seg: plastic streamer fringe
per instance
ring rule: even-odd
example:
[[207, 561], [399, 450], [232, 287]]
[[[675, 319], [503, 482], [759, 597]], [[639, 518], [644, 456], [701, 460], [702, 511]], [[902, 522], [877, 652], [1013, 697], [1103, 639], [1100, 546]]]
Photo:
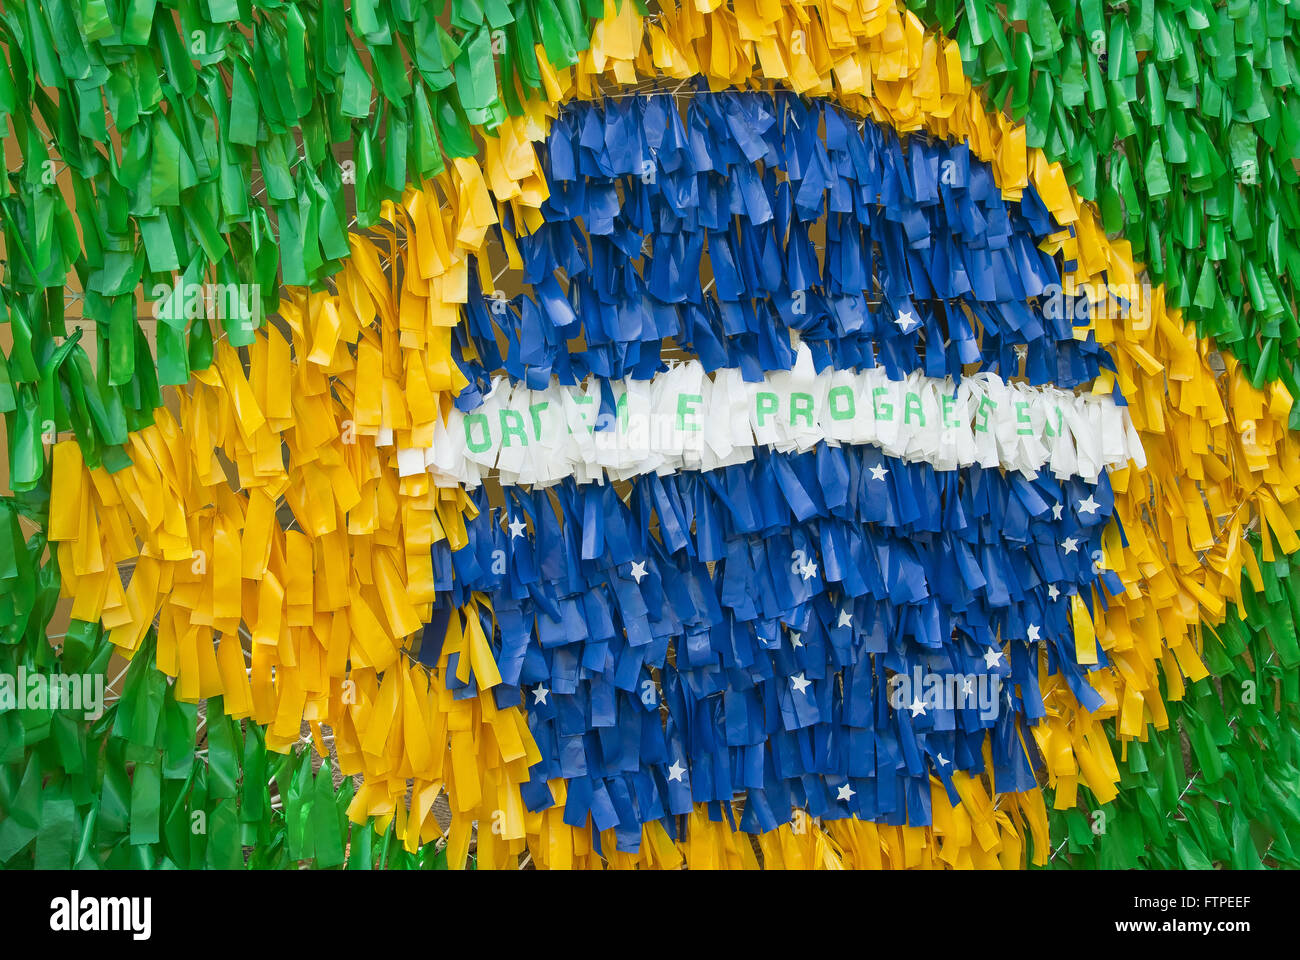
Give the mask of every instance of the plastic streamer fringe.
[[[503, 825], [477, 834], [480, 866], [506, 865], [528, 849], [543, 866], [597, 865], [596, 837], [564, 822], [565, 781], [549, 781], [556, 805], [543, 812], [526, 811], [519, 792], [540, 757], [520, 707], [483, 695], [459, 698], [440, 679], [471, 668], [481, 691], [495, 686], [492, 610], [476, 595], [451, 612], [439, 660], [428, 674], [401, 653], [434, 614], [432, 546], [464, 547], [475, 508], [462, 491], [436, 489], [426, 475], [399, 476], [395, 451], [375, 446], [381, 429], [402, 429], [406, 447], [426, 447], [468, 381], [452, 358], [452, 334], [469, 299], [472, 268], [481, 291], [495, 288], [481, 252], [496, 225], [512, 258], [511, 233], [539, 230], [549, 189], [535, 151], [556, 112], [534, 106], [487, 137], [483, 165], [464, 157], [385, 207], [373, 237], [352, 234], [335, 293], [293, 290], [279, 310], [286, 326], [257, 330], [246, 370], [235, 348], [219, 342], [213, 365], [180, 390], [178, 407], [129, 437], [130, 467], [89, 470], [75, 441], [56, 445], [49, 536], [63, 545], [60, 571], [77, 620], [102, 620], [119, 649], [134, 653], [158, 616], [157, 664], [176, 679], [180, 701], [221, 695], [227, 712], [268, 725], [267, 746], [281, 751], [297, 739], [301, 721], [333, 728], [343, 770], [366, 775], [351, 810], [355, 820], [393, 818], [408, 850], [439, 835], [431, 803], [445, 789], [453, 802], [450, 862], [464, 864], [473, 821]], [[649, 77], [705, 78], [715, 90], [764, 81], [834, 102], [879, 124], [966, 144], [988, 164], [1005, 199], [1019, 200], [1030, 185], [1059, 228], [1042, 247], [1066, 262], [1066, 292], [1137, 291], [1120, 309], [1097, 309], [1074, 332], [1108, 348], [1116, 369], [1099, 373], [1096, 391], [1124, 397], [1148, 464], [1111, 472], [1116, 522], [1102, 532], [1103, 566], [1121, 585], [1093, 596], [1072, 630], [1093, 635], [1112, 666], [1086, 674], [1102, 706], [1084, 711], [1062, 674], [1040, 674], [1045, 717], [1030, 728], [1059, 806], [1070, 806], [1079, 783], [1105, 802], [1120, 779], [1102, 721], [1112, 717], [1123, 740], [1168, 724], [1158, 673], [1172, 698], [1204, 674], [1199, 623], [1222, 623], [1232, 601], [1240, 608], [1243, 571], [1259, 588], [1261, 572], [1243, 532], [1257, 524], [1265, 562], [1297, 549], [1296, 448], [1286, 428], [1291, 399], [1279, 385], [1257, 390], [1230, 358], [1221, 383], [1209, 364], [1210, 349], [1155, 290], [1142, 290], [1127, 243], [1109, 240], [1056, 166], [1025, 146], [1025, 128], [986, 114], [962, 72], [958, 48], [891, 4], [846, 12], [831, 4], [763, 5], [755, 17], [685, 6], [645, 22], [629, 4], [616, 13], [611, 4], [576, 66], [557, 71], [539, 56], [543, 80], [555, 104]], [[1020, 865], [1028, 832], [1039, 863], [1047, 854], [1046, 815], [1038, 789], [990, 797], [976, 779], [952, 778], [960, 804], [934, 779], [932, 827], [887, 827], [854, 820], [782, 827], [759, 838], [765, 865]], [[613, 866], [745, 866], [755, 861], [747, 839], [711, 811], [696, 807], [680, 839], [647, 824], [636, 855], [620, 853], [611, 831], [598, 847]], [[301, 528], [284, 530], [275, 517], [283, 496]], [[114, 564], [137, 556], [136, 573], [123, 589]], [[251, 670], [237, 640], [241, 622], [253, 635]], [[400, 259], [406, 265], [396, 286], [382, 266]]]

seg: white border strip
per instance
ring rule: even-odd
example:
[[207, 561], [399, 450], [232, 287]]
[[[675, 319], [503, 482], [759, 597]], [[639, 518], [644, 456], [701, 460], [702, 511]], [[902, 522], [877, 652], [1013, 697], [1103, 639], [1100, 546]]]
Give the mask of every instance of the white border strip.
[[[1107, 395], [1077, 394], [1052, 387], [1032, 387], [982, 372], [955, 382], [914, 373], [901, 381], [890, 381], [882, 368], [815, 372], [810, 351], [801, 344], [794, 369], [770, 374], [760, 383], [745, 383], [738, 369], [722, 369], [709, 376], [696, 360], [680, 363], [649, 381], [625, 380], [610, 383], [619, 406], [613, 429], [595, 430], [601, 405], [600, 385], [593, 377], [580, 387], [553, 385], [538, 392], [498, 377], [480, 407], [468, 414], [454, 409], [445, 424], [436, 424], [430, 448], [398, 448], [399, 474], [431, 473], [438, 487], [476, 487], [494, 470], [501, 484], [552, 485], [571, 475], [583, 483], [692, 470], [711, 470], [752, 460], [757, 445], [781, 452], [804, 452], [819, 444], [872, 444], [891, 457], [948, 471], [972, 465], [1018, 471], [1031, 478], [1045, 467], [1060, 479], [1076, 476], [1095, 483], [1102, 469], [1146, 462], [1142, 446], [1127, 410]], [[393, 446], [393, 430], [384, 428], [375, 441], [381, 446]]]

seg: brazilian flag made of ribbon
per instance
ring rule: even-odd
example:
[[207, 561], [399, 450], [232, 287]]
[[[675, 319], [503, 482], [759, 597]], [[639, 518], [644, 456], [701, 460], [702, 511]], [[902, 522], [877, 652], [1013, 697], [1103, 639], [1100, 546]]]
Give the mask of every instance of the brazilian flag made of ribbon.
[[762, 868], [1285, 867], [1296, 866], [1300, 593], [1290, 576], [1300, 540], [1297, 284], [1298, 10], [1283, 2], [886, 0], [641, 3], [631, 0], [356, 0], [352, 2], [17, 0], [1, 11], [0, 387], [7, 455], [0, 501], [0, 865], [11, 868]]

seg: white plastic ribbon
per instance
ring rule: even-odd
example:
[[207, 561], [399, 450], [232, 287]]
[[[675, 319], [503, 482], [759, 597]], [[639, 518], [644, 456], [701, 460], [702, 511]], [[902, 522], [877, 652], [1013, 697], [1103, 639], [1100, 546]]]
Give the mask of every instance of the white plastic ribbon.
[[[824, 442], [834, 445], [874, 444], [889, 456], [947, 471], [973, 465], [999, 467], [1031, 477], [1044, 467], [1061, 479], [1077, 476], [1094, 483], [1102, 470], [1146, 461], [1127, 409], [1116, 405], [1111, 397], [1008, 382], [991, 373], [978, 373], [960, 382], [915, 374], [891, 382], [882, 368], [815, 372], [809, 349], [801, 344], [793, 369], [771, 373], [762, 382], [745, 382], [738, 369], [722, 369], [709, 376], [698, 361], [681, 362], [649, 381], [617, 381], [610, 384], [617, 408], [602, 413], [602, 392], [597, 381], [536, 391], [497, 377], [480, 407], [467, 414], [456, 409], [435, 429], [429, 449], [398, 449], [398, 465], [403, 476], [427, 469], [438, 486], [476, 487], [494, 469], [501, 484], [552, 485], [571, 475], [582, 483], [691, 470], [712, 470], [753, 459], [755, 445], [777, 452], [805, 452]], [[377, 443], [392, 446], [393, 431], [381, 428]]]

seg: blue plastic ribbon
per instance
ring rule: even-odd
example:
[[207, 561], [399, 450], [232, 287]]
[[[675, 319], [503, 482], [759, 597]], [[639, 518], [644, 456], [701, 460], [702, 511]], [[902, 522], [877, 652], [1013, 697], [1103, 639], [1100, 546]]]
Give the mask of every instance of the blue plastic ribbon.
[[[1114, 501], [1105, 475], [1097, 485], [976, 469], [946, 472], [890, 459], [871, 449], [821, 446], [805, 455], [762, 454], [753, 462], [716, 471], [639, 478], [623, 500], [611, 486], [564, 483], [550, 490], [507, 489], [505, 508], [489, 508], [484, 491], [476, 493], [482, 513], [467, 524], [469, 544], [456, 552], [436, 546], [434, 567], [443, 610], [464, 602], [473, 590], [489, 593], [498, 625], [495, 650], [505, 686], [494, 691], [499, 704], [523, 702], [544, 760], [535, 766], [524, 798], [532, 810], [553, 802], [545, 781], [561, 775], [571, 782], [566, 818], [618, 828], [620, 849], [635, 849], [642, 822], [687, 812], [693, 803], [728, 804], [745, 797], [741, 828], [765, 830], [789, 821], [793, 805], [826, 819], [851, 815], [896, 824], [929, 823], [929, 775], [951, 785], [952, 771], [985, 772], [980, 743], [991, 732], [996, 790], [1024, 790], [1033, 780], [1032, 740], [1018, 726], [1044, 716], [1036, 681], [1040, 649], [1087, 709], [1101, 704], [1075, 659], [1068, 603], [1078, 593], [1090, 606], [1093, 585], [1121, 589], [1113, 573], [1097, 573], [1092, 560]], [[982, 686], [973, 700], [924, 700], [924, 681], [941, 686], [961, 677]], [[891, 703], [891, 677], [912, 677], [924, 711]], [[660, 722], [660, 699], [668, 704], [668, 725]], [[437, 619], [424, 642], [437, 645]]]
[[[472, 270], [468, 324], [458, 335], [459, 362], [476, 387], [461, 396], [464, 410], [486, 389], [489, 371], [503, 368], [514, 379], [541, 388], [554, 376], [569, 384], [588, 376], [647, 379], [664, 368], [659, 346], [669, 337], [711, 368], [740, 367], [752, 376], [793, 363], [792, 330], [813, 349], [819, 367], [858, 368], [883, 364], [892, 380], [915, 370], [958, 377], [971, 362], [1009, 376], [1023, 368], [1029, 383], [1070, 387], [1087, 383], [1114, 364], [1092, 337], [1075, 341], [1069, 310], [1046, 316], [1040, 297], [1061, 285], [1061, 267], [1037, 246], [1058, 229], [1031, 186], [1017, 203], [1002, 199], [988, 164], [971, 159], [968, 147], [900, 138], [870, 121], [855, 122], [835, 107], [776, 92], [698, 93], [687, 102], [685, 121], [670, 96], [639, 96], [606, 103], [575, 103], [560, 113], [543, 152], [551, 191], [542, 228], [519, 240], [526, 292], [507, 302], [483, 296]], [[508, 343], [504, 358], [497, 349], [497, 329]], [[973, 329], [959, 303], [972, 311], [980, 330]], [[470, 340], [480, 361], [465, 360]], [[568, 343], [581, 337], [586, 347], [573, 351]], [[713, 277], [706, 294], [701, 276]]]

